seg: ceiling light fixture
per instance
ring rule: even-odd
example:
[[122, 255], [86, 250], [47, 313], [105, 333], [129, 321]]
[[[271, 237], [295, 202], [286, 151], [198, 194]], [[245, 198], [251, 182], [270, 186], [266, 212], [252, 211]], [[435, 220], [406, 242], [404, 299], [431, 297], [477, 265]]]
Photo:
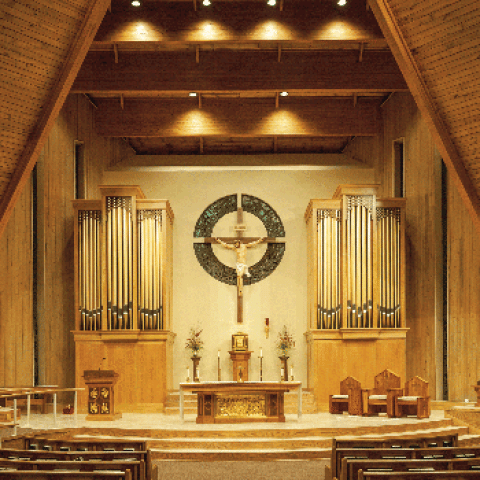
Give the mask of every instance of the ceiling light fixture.
[[135, 7], [137, 7], [141, 6], [141, 2], [138, 0], [132, 0], [131, 5]]
[[288, 92], [284, 91], [280, 93], [280, 96], [285, 97], [289, 95]]
[[195, 92], [190, 92], [189, 95], [189, 97], [196, 97], [197, 95], [197, 93]]
[[345, 0], [338, 0], [337, 4], [340, 6], [345, 6], [347, 3], [347, 1]]
[[203, 4], [204, 6], [208, 6], [211, 5], [211, 1], [209, 0], [203, 0]]
[[276, 0], [268, 0], [267, 3], [267, 5], [271, 6], [275, 6], [276, 4]]

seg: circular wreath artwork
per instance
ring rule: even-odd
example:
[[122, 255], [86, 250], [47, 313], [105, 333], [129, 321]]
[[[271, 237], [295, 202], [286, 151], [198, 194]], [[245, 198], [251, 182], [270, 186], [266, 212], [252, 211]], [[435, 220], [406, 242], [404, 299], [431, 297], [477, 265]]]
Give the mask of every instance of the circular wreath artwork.
[[[232, 194], [219, 199], [207, 207], [200, 216], [195, 225], [194, 238], [212, 237], [213, 228], [223, 216], [237, 211], [237, 194]], [[241, 199], [243, 211], [251, 213], [261, 220], [266, 230], [268, 237], [285, 237], [285, 232], [283, 224], [279, 216], [269, 204], [258, 198], [253, 196], [242, 194]], [[237, 275], [235, 269], [224, 264], [217, 258], [210, 243], [194, 243], [194, 248], [197, 259], [206, 272], [219, 281], [231, 285], [237, 285]], [[285, 251], [285, 243], [268, 243], [265, 253], [259, 262], [249, 267], [250, 277], [244, 276], [244, 285], [256, 284], [271, 274], [281, 262]]]

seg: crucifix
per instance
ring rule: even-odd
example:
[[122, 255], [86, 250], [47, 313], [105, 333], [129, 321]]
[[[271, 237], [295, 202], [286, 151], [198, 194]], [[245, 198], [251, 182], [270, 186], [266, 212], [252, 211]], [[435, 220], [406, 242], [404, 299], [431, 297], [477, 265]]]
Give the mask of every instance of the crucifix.
[[247, 249], [260, 244], [276, 243], [276, 239], [268, 237], [259, 237], [255, 238], [245, 237], [243, 235], [246, 230], [246, 226], [243, 222], [243, 210], [240, 206], [237, 210], [237, 222], [233, 230], [238, 234], [234, 237], [208, 237], [204, 238], [204, 243], [219, 244], [225, 248], [235, 251], [236, 255], [237, 290], [237, 323], [243, 323], [243, 291], [244, 275], [251, 276], [246, 261], [246, 257]]

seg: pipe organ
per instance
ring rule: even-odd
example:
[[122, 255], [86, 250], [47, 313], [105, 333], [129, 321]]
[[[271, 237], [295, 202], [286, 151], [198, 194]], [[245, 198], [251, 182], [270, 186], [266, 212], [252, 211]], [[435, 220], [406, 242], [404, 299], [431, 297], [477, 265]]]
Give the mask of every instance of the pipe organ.
[[305, 215], [308, 232], [308, 305], [309, 317], [307, 337], [309, 353], [309, 385], [317, 391], [317, 401], [326, 402], [329, 393], [320, 388], [319, 377], [331, 379], [333, 392], [341, 379], [351, 375], [367, 385], [371, 380], [364, 370], [368, 365], [368, 372], [389, 368], [401, 375], [405, 372], [405, 263], [405, 198], [378, 199], [376, 186], [347, 185], [338, 187], [332, 199], [311, 200]]
[[[172, 266], [172, 237], [173, 213], [167, 200], [147, 200], [138, 186], [100, 186], [101, 200], [75, 200], [73, 204], [75, 212], [74, 246], [75, 254], [75, 329], [74, 334], [76, 346], [77, 386], [83, 386], [82, 371], [107, 367], [121, 374], [117, 390], [117, 405], [135, 411], [135, 404], [150, 405], [164, 404], [171, 374], [171, 353], [174, 335], [171, 330]], [[151, 379], [159, 376], [159, 395], [155, 396], [152, 392], [143, 394], [141, 385], [145, 378]], [[138, 355], [132, 358], [132, 345]]]

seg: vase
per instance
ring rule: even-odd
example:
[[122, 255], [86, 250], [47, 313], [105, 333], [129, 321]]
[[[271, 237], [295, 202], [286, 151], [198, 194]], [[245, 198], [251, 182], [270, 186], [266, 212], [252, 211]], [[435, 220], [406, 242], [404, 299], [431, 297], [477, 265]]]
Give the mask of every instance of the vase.
[[279, 358], [283, 364], [282, 368], [283, 370], [283, 375], [281, 375], [281, 381], [288, 381], [288, 366], [287, 361], [289, 357], [287, 356], [280, 356]]

